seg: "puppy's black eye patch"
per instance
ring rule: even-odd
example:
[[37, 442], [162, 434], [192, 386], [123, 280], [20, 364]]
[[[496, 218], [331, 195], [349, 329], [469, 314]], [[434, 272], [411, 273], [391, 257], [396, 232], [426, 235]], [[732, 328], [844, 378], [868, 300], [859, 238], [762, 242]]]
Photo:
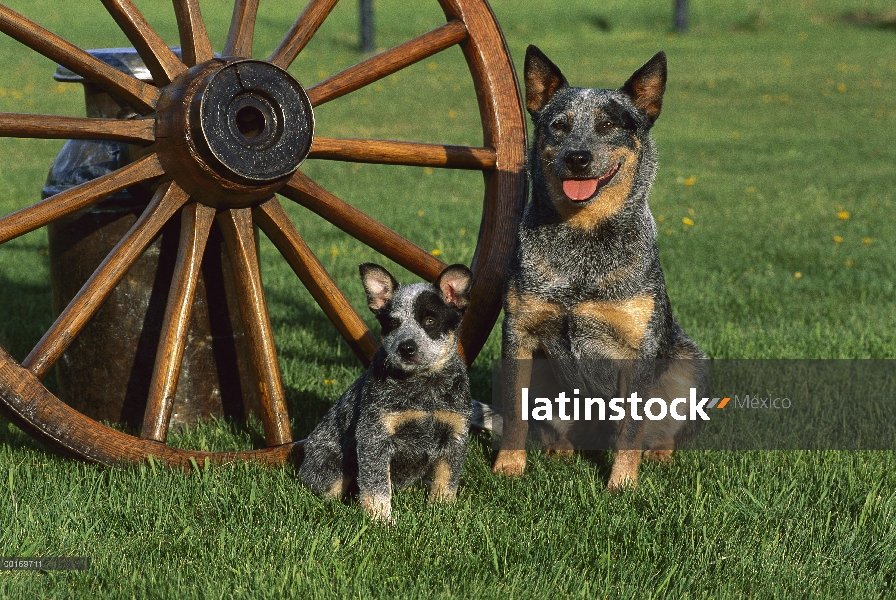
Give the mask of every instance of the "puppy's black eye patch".
[[401, 321], [398, 319], [393, 317], [388, 314], [380, 314], [382, 315], [377, 315], [377, 319], [380, 323], [382, 330], [383, 336], [388, 335], [392, 331], [396, 329], [401, 325]]
[[428, 331], [436, 329], [439, 327], [439, 319], [434, 315], [424, 315], [421, 323], [424, 328]]
[[435, 340], [447, 335], [449, 331], [456, 330], [460, 322], [462, 313], [452, 306], [447, 305], [435, 292], [428, 291], [422, 293], [415, 299], [414, 308], [414, 319], [426, 333], [428, 337]]

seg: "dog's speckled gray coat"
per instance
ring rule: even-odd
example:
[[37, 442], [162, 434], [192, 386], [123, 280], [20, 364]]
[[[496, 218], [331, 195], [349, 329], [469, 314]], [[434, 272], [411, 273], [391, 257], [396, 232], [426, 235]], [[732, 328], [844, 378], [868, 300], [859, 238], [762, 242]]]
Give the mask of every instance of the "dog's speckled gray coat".
[[[527, 50], [525, 73], [527, 104], [534, 126], [534, 138], [528, 161], [533, 192], [520, 226], [518, 249], [510, 267], [505, 292], [502, 357], [506, 359], [556, 358], [560, 367], [584, 360], [629, 359], [632, 369], [623, 386], [616, 381], [581, 379], [581, 373], [558, 373], [571, 390], [574, 385], [614, 397], [636, 391], [645, 399], [662, 381], [664, 375], [653, 372], [654, 359], [684, 359], [696, 365], [689, 378], [700, 390], [706, 386], [704, 355], [674, 319], [666, 290], [655, 239], [657, 229], [646, 202], [656, 170], [655, 148], [649, 132], [660, 111], [666, 76], [665, 54], [660, 53], [640, 68], [620, 90], [571, 88], [558, 68], [533, 45]], [[646, 422], [627, 419], [614, 433], [616, 447], [673, 447], [695, 434], [695, 423], [674, 421]], [[516, 397], [505, 397], [504, 437], [494, 470], [513, 475], [523, 473], [526, 424], [521, 422]], [[566, 180], [597, 180], [596, 192], [579, 202], [564, 192]], [[636, 462], [611, 476], [611, 487], [618, 487], [626, 478], [636, 482]], [[575, 434], [566, 423], [553, 421], [556, 434], [567, 443]], [[512, 379], [525, 380], [513, 362], [504, 363]]]

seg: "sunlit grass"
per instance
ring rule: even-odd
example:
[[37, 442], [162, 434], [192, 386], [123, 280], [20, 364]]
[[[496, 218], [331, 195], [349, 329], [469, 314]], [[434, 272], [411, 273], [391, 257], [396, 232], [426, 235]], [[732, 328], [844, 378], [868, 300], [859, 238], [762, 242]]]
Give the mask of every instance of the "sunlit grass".
[[[0, 597], [316, 597], [349, 596], [590, 597], [889, 596], [894, 574], [894, 454], [874, 452], [683, 452], [669, 469], [646, 465], [639, 490], [612, 497], [603, 491], [609, 468], [604, 460], [552, 461], [533, 454], [526, 478], [511, 481], [490, 475], [488, 438], [472, 441], [459, 498], [454, 506], [430, 507], [418, 487], [396, 494], [398, 525], [390, 530], [369, 523], [356, 504], [322, 502], [300, 486], [295, 471], [237, 464], [184, 474], [146, 465], [116, 471], [53, 456], [4, 421], [0, 428], [0, 556], [92, 556], [93, 568], [83, 573], [6, 573], [0, 580]], [[686, 35], [669, 34], [671, 2], [496, 2], [493, 6], [518, 67], [530, 42], [539, 45], [577, 86], [617, 87], [658, 49], [667, 51], [670, 75], [661, 117], [654, 130], [661, 163], [651, 200], [668, 290], [677, 319], [709, 355], [716, 358], [894, 358], [896, 204], [892, 171], [896, 160], [896, 60], [893, 29], [842, 18], [846, 14], [885, 14], [888, 1], [692, 2], [692, 30]], [[303, 172], [449, 263], [470, 261], [475, 250], [484, 185], [479, 173], [308, 161]], [[319, 135], [482, 144], [475, 95], [461, 53], [455, 48], [316, 111]], [[268, 241], [261, 236], [263, 272], [295, 436], [303, 437], [361, 369], [348, 348]], [[0, 247], [0, 344], [21, 360], [52, 322], [46, 233], [39, 230]], [[3, 36], [0, 40], [0, 111], [83, 115], [83, 98], [78, 86], [53, 81], [54, 64]], [[404, 281], [409, 274], [308, 212], [287, 202], [286, 207], [301, 233], [372, 328], [356, 273], [359, 262], [382, 261]], [[61, 141], [7, 139], [0, 142], [0, 215], [35, 202]], [[17, 0], [9, 5], [86, 48], [128, 45], [100, 4]], [[308, 86], [358, 61], [356, 3], [341, 3], [291, 70]], [[383, 0], [376, 5], [378, 47], [390, 47], [445, 22], [438, 4]], [[258, 423], [214, 422], [173, 434], [172, 444], [212, 450], [247, 448], [261, 443]], [[303, 3], [261, 3], [255, 56], [268, 56]], [[501, 354], [498, 326], [471, 371], [475, 397], [490, 397], [490, 363]], [[224, 44], [232, 3], [208, 0], [201, 2], [216, 49]], [[137, 2], [169, 44], [178, 40], [170, 3]]]

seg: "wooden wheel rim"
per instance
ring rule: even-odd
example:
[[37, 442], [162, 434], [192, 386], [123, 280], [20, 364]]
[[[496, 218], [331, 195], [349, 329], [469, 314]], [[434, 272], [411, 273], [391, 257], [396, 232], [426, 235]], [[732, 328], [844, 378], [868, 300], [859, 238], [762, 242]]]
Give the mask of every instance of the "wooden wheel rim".
[[[0, 347], [0, 406], [11, 419], [30, 434], [53, 447], [84, 459], [110, 465], [141, 461], [151, 456], [164, 463], [181, 466], [246, 459], [275, 464], [301, 457], [301, 442], [292, 442], [257, 261], [246, 235], [254, 222], [266, 233], [361, 360], [367, 362], [378, 344], [359, 317], [343, 314], [349, 305], [292, 226], [276, 199], [266, 199], [275, 191], [317, 213], [366, 244], [430, 281], [445, 265], [320, 187], [300, 172], [255, 194], [260, 187], [233, 192], [242, 199], [228, 204], [221, 212], [191, 199], [191, 177], [174, 173], [166, 152], [151, 152], [157, 138], [153, 118], [171, 87], [184, 79], [183, 74], [215, 59], [195, 0], [174, 0], [184, 57], [182, 63], [161, 41], [129, 0], [102, 0], [144, 60], [158, 88], [114, 70], [7, 7], [0, 5], [0, 30], [128, 102], [144, 118], [125, 121], [64, 117], [0, 114], [1, 136], [116, 140], [150, 147], [145, 157], [113, 173], [64, 192], [0, 219], [0, 244], [31, 231], [131, 185], [151, 179], [165, 181], [142, 216], [90, 280], [21, 365]], [[105, 288], [93, 281], [116, 275], [126, 269], [164, 223], [179, 211], [183, 217], [180, 254], [200, 256], [212, 219], [218, 219], [230, 250], [247, 265], [239, 296], [262, 313], [253, 324], [259, 357], [273, 357], [273, 365], [254, 365], [259, 380], [273, 388], [262, 406], [267, 448], [256, 451], [213, 453], [171, 448], [160, 441], [127, 435], [89, 419], [52, 395], [40, 382], [67, 344], [104, 298]], [[524, 117], [515, 74], [504, 39], [486, 0], [438, 0], [448, 23], [306, 89], [313, 106], [344, 95], [459, 43], [474, 81], [483, 129], [484, 145], [478, 148], [395, 142], [382, 142], [371, 152], [368, 141], [316, 138], [309, 158], [482, 170], [486, 184], [479, 240], [471, 267], [474, 273], [473, 302], [461, 328], [461, 353], [470, 364], [484, 343], [499, 313], [503, 275], [514, 245], [516, 229], [526, 195]], [[267, 63], [286, 70], [326, 18], [337, 0], [311, 0]], [[236, 0], [231, 28], [223, 55], [250, 59], [257, 0]], [[190, 260], [185, 267], [173, 277], [165, 326], [173, 339], [183, 335], [184, 315], [175, 314], [178, 306], [190, 306]], [[176, 385], [178, 367], [177, 342], [163, 350], [161, 342], [156, 372], [163, 383]], [[167, 409], [161, 399], [156, 412]]]

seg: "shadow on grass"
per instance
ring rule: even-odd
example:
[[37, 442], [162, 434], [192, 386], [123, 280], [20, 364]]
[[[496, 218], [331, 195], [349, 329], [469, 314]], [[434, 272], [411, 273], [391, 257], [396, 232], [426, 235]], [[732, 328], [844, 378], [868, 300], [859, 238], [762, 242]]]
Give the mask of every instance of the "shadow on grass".
[[43, 284], [24, 284], [0, 275], [0, 307], [2, 307], [2, 318], [0, 318], [0, 344], [17, 360], [22, 360], [46, 331], [53, 322], [52, 309], [52, 295], [49, 283]]
[[887, 30], [896, 32], [896, 11], [889, 11], [882, 13], [859, 12], [851, 13], [846, 13], [841, 16], [841, 20], [846, 23], [858, 26], [882, 30]]

